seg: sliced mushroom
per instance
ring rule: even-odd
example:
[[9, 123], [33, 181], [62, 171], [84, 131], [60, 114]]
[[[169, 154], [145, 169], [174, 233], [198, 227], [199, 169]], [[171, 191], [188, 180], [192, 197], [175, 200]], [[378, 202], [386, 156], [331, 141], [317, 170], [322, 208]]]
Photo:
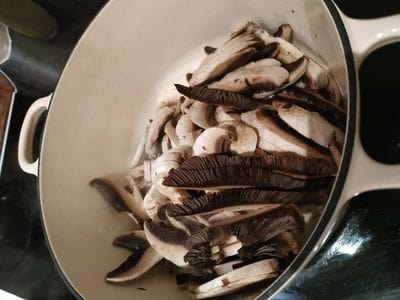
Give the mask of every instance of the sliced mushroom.
[[305, 78], [307, 82], [307, 86], [312, 90], [320, 90], [326, 88], [329, 82], [329, 79], [327, 71], [323, 69], [320, 65], [316, 63], [313, 59], [309, 59], [309, 63], [305, 74]]
[[254, 153], [258, 143], [258, 136], [256, 130], [240, 121], [228, 121], [221, 124], [220, 127], [225, 128], [235, 133], [233, 138], [231, 140], [230, 144], [230, 148], [229, 148], [232, 153], [241, 154], [250, 154]]
[[246, 207], [264, 204], [297, 203], [325, 203], [329, 196], [329, 191], [324, 187], [320, 188], [303, 191], [289, 191], [271, 190], [249, 189], [228, 189], [220, 192], [212, 193], [193, 198], [193, 199], [182, 204], [171, 205], [167, 205], [166, 210], [167, 214], [174, 217], [206, 213], [214, 213], [218, 211], [224, 211], [239, 210]]
[[210, 89], [206, 87], [198, 86], [200, 87], [187, 87], [179, 84], [175, 84], [178, 91], [184, 95], [199, 101], [211, 104], [229, 106], [241, 109], [252, 109], [264, 105], [264, 103], [260, 100], [248, 97], [241, 94], [227, 91], [224, 90]]
[[170, 120], [165, 124], [164, 130], [165, 134], [168, 136], [172, 148], [177, 148], [180, 146], [179, 143], [179, 138], [176, 133], [175, 127], [172, 122], [172, 120]]
[[172, 187], [178, 187], [188, 189], [219, 189], [248, 187], [273, 188], [288, 190], [316, 186], [327, 183], [330, 178], [320, 178], [300, 179], [289, 176], [278, 171], [270, 170], [255, 164], [252, 160], [250, 163], [231, 166], [226, 164], [218, 167], [203, 169], [199, 168], [193, 169], [186, 169], [178, 168], [170, 170], [167, 177], [166, 176], [162, 184]]
[[136, 197], [128, 191], [126, 187], [127, 183], [124, 175], [120, 174], [112, 174], [110, 175], [96, 178], [90, 181], [90, 185], [96, 188], [106, 201], [111, 204], [114, 209], [118, 212], [127, 212], [133, 215], [139, 224], [148, 218], [143, 208], [143, 200], [140, 194], [140, 197]]
[[184, 114], [188, 114], [190, 110], [191, 105], [193, 105], [193, 104], [195, 100], [194, 100], [190, 98], [185, 98], [185, 99], [181, 106], [181, 113]]
[[187, 249], [185, 246], [188, 237], [186, 232], [179, 229], [174, 229], [163, 227], [157, 224], [152, 221], [146, 221], [144, 224], [144, 230], [147, 239], [150, 245], [163, 257], [177, 266], [182, 267], [187, 265], [183, 258], [187, 251]]
[[262, 39], [265, 43], [265, 44], [278, 43], [279, 43], [280, 47], [280, 50], [276, 58], [278, 60], [284, 64], [290, 64], [304, 56], [304, 53], [291, 43], [280, 37], [274, 37], [269, 34], [265, 29], [259, 29], [256, 33], [258, 37]]
[[328, 148], [333, 134], [335, 134], [338, 142], [343, 146], [344, 138], [344, 133], [338, 128], [332, 125], [319, 114], [316, 112], [310, 112], [296, 105], [287, 105], [276, 100], [273, 104], [275, 109], [277, 110], [280, 118], [301, 134], [322, 146]]
[[[273, 116], [272, 112], [264, 109], [259, 109], [257, 110], [249, 111], [245, 113], [242, 113], [241, 117], [242, 121], [258, 130], [258, 133], [261, 138], [272, 144], [278, 149], [283, 149], [288, 152], [292, 152], [302, 156], [320, 158], [330, 161], [331, 159], [327, 152], [323, 149], [317, 147], [316, 145], [312, 144], [310, 140], [305, 139], [294, 130], [284, 123], [284, 122]], [[265, 149], [266, 151], [270, 151], [270, 149]]]
[[178, 121], [175, 129], [176, 131], [176, 135], [178, 136], [179, 140], [179, 145], [182, 146], [193, 146], [194, 143], [196, 139], [200, 133], [200, 130], [196, 129], [195, 125], [188, 114], [183, 114]]
[[223, 275], [234, 270], [233, 266], [242, 262], [242, 261], [238, 259], [237, 259], [215, 265], [211, 267], [207, 268], [197, 268], [192, 266], [188, 266], [180, 269], [176, 275], [177, 284], [183, 284], [187, 282], [198, 282], [202, 283], [210, 280], [218, 276]]
[[149, 218], [156, 222], [159, 221], [158, 214], [158, 212], [161, 206], [165, 205], [171, 202], [168, 198], [158, 191], [156, 185], [153, 185], [150, 189], [146, 194], [143, 200], [143, 207]]
[[275, 37], [279, 37], [289, 42], [291, 42], [292, 41], [293, 33], [292, 27], [288, 24], [282, 24], [274, 34]]
[[164, 135], [161, 141], [161, 149], [163, 153], [167, 152], [172, 147], [171, 144], [170, 140], [168, 136], [169, 135]]
[[195, 86], [212, 80], [225, 73], [246, 63], [257, 51], [260, 48], [264, 45], [252, 32], [244, 32], [234, 37], [206, 57], [201, 63], [197, 70], [193, 74], [190, 80], [190, 85]]
[[272, 58], [267, 58], [253, 62], [252, 62], [227, 74], [220, 80], [209, 85], [208, 87], [212, 89], [218, 89], [235, 92], [247, 92], [260, 90], [273, 91], [287, 83], [289, 78], [289, 74], [287, 70], [281, 66], [280, 62]]
[[271, 170], [285, 171], [289, 173], [295, 173], [307, 175], [318, 175], [327, 176], [334, 175], [337, 170], [333, 162], [322, 159], [305, 157], [286, 152], [270, 153], [263, 152], [254, 156], [242, 155], [236, 155], [216, 154], [199, 157], [191, 157], [180, 164], [179, 169], [209, 169], [225, 167], [236, 167], [241, 166], [250, 167], [255, 166]]
[[146, 150], [145, 152], [146, 142], [149, 130], [149, 126], [146, 126], [144, 130], [144, 132], [141, 138], [138, 146], [131, 163], [131, 168], [134, 168], [140, 165], [145, 160], [146, 156]]
[[186, 159], [189, 155], [189, 147], [181, 147], [183, 148], [170, 149], [168, 152], [164, 153], [155, 160], [152, 169], [152, 173], [151, 178], [153, 183], [157, 188], [159, 192], [160, 192], [168, 198], [174, 203], [182, 203], [185, 199], [189, 199], [190, 195], [184, 190], [178, 188], [165, 186], [163, 183], [164, 177], [167, 176], [170, 169], [179, 167], [180, 163]]
[[154, 119], [150, 125], [146, 143], [146, 153], [149, 155], [154, 156], [159, 153], [159, 146], [158, 142], [163, 130], [165, 123], [172, 117], [175, 112], [175, 109], [168, 106], [163, 106], [165, 107], [160, 108], [157, 113]]
[[267, 259], [236, 269], [199, 286], [189, 286], [189, 294], [192, 299], [202, 299], [230, 294], [243, 287], [266, 279], [273, 278], [278, 276], [279, 266], [277, 259]]
[[339, 87], [335, 79], [331, 76], [329, 76], [329, 82], [327, 87], [326, 88], [326, 92], [328, 96], [328, 100], [329, 99], [336, 105], [341, 105], [342, 99]]
[[342, 146], [336, 139], [336, 134], [334, 134], [331, 139], [328, 146], [331, 153], [333, 159], [337, 167], [339, 167], [341, 159], [342, 153]]
[[195, 142], [193, 146], [193, 155], [197, 156], [207, 154], [217, 153], [221, 153], [225, 152], [229, 150], [229, 146], [232, 134], [229, 130], [222, 128], [216, 127], [212, 127], [203, 131], [198, 137]]
[[215, 117], [218, 123], [220, 123], [228, 121], [240, 121], [240, 114], [234, 111], [235, 110], [231, 107], [222, 105], [220, 105], [216, 107], [215, 113]]
[[116, 283], [129, 281], [139, 277], [145, 273], [158, 263], [162, 258], [150, 245], [147, 241], [143, 231], [136, 231], [127, 235], [123, 235], [116, 238], [113, 243], [116, 246], [125, 248], [133, 252], [123, 263], [114, 270], [106, 274], [106, 281]]
[[298, 87], [292, 89], [288, 92], [282, 92], [275, 95], [271, 102], [271, 103], [275, 100], [281, 101], [287, 104], [294, 104], [299, 106], [309, 111], [313, 111], [317, 112], [327, 120], [334, 125], [338, 127], [342, 130], [345, 130], [346, 124], [346, 112], [339, 107], [335, 105], [331, 102], [327, 100], [320, 95]]
[[205, 129], [212, 127], [217, 125], [217, 122], [215, 118], [215, 107], [206, 103], [198, 101], [194, 101], [189, 110], [189, 114], [193, 123], [197, 125], [199, 127]]
[[267, 58], [275, 58], [279, 52], [280, 51], [280, 47], [279, 43], [272, 43], [267, 45], [266, 45], [262, 48], [256, 53], [251, 57], [251, 61], [256, 61]]

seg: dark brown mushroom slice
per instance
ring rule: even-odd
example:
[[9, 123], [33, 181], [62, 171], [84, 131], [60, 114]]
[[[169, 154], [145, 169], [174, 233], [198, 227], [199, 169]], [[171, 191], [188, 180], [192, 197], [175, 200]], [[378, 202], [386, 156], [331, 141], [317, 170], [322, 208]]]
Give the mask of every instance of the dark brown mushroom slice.
[[161, 258], [155, 250], [151, 248], [150, 244], [147, 242], [141, 234], [137, 232], [133, 232], [133, 233], [117, 237], [113, 242], [113, 245], [130, 250], [132, 253], [122, 264], [112, 271], [107, 273], [106, 277], [106, 281], [116, 283], [129, 281], [141, 276], [161, 260]]
[[190, 236], [187, 242], [188, 247], [192, 247], [200, 245], [205, 245], [214, 240], [222, 240], [230, 236], [234, 236], [245, 245], [249, 245], [256, 242], [265, 241], [270, 239], [285, 231], [296, 230], [302, 230], [304, 227], [304, 218], [300, 213], [296, 205], [292, 204], [287, 204], [283, 205], [275, 205], [273, 208], [269, 207], [254, 211], [214, 224], [195, 233]]
[[198, 268], [191, 266], [186, 266], [188, 267], [180, 268], [176, 274], [176, 282], [179, 286], [188, 282], [195, 282], [202, 283], [210, 280], [218, 276], [214, 269], [212, 267], [204, 268]]
[[292, 27], [288, 24], [282, 24], [277, 30], [274, 34], [275, 37], [279, 37], [289, 42], [291, 42], [293, 37], [293, 32]]
[[188, 243], [190, 250], [186, 253], [184, 258], [190, 265], [198, 267], [208, 267], [218, 263], [218, 256], [213, 256], [211, 245], [216, 243], [215, 241], [222, 241], [231, 236], [236, 236], [241, 246], [257, 243], [270, 240], [283, 232], [302, 229], [304, 226], [304, 220], [302, 216], [294, 205], [285, 205], [283, 206], [278, 206], [274, 209], [268, 208], [253, 212], [216, 224], [197, 232], [190, 236]]
[[335, 174], [337, 170], [336, 166], [332, 162], [320, 158], [304, 157], [293, 153], [283, 152], [277, 152], [267, 153], [265, 152], [261, 155], [251, 155], [253, 156], [243, 155], [214, 154], [203, 156], [194, 156], [184, 161], [178, 168], [187, 170], [192, 169], [212, 169], [224, 167], [228, 167], [247, 166], [245, 167], [257, 166], [260, 168], [265, 168], [271, 170], [276, 170], [294, 173], [299, 173], [307, 175], [322, 175], [326, 176]]
[[173, 187], [178, 187], [188, 189], [225, 189], [229, 187], [247, 187], [272, 188], [286, 190], [299, 189], [320, 186], [330, 181], [330, 178], [314, 178], [305, 180], [293, 178], [289, 176], [273, 171], [258, 167], [248, 167], [238, 166], [236, 167], [227, 167], [215, 169], [193, 170], [171, 169], [165, 179], [164, 177], [163, 185]]
[[204, 48], [204, 52], [208, 55], [214, 53], [217, 49], [217, 48], [210, 46], [205, 46]]
[[211, 193], [191, 199], [183, 204], [172, 204], [166, 205], [164, 209], [168, 215], [173, 217], [193, 215], [209, 212], [214, 212], [221, 209], [228, 209], [235, 206], [257, 204], [273, 204], [296, 203], [325, 203], [329, 196], [329, 190], [324, 187], [301, 191], [262, 190], [258, 189], [229, 189], [216, 193]]
[[279, 52], [280, 51], [280, 47], [279, 43], [275, 42], [274, 42], [267, 45], [266, 45], [255, 53], [251, 58], [251, 61], [256, 61], [267, 58], [275, 58]]
[[260, 100], [250, 98], [238, 93], [215, 89], [210, 89], [206, 87], [188, 87], [178, 84], [174, 84], [179, 93], [187, 97], [203, 102], [216, 105], [221, 105], [234, 107], [240, 109], [252, 109], [266, 104]]
[[286, 102], [289, 104], [294, 104], [304, 108], [310, 111], [315, 111], [319, 113], [330, 122], [344, 131], [346, 126], [346, 122], [347, 118], [346, 113], [343, 109], [329, 101], [319, 94], [315, 92], [305, 89], [298, 87], [292, 87], [285, 91], [274, 95], [274, 98], [269, 100], [270, 104], [274, 99]]

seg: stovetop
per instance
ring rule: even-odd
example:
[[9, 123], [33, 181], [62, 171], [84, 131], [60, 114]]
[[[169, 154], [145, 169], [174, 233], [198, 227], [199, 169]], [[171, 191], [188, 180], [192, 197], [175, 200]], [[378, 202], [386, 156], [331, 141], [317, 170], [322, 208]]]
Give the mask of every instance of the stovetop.
[[[19, 90], [15, 100], [9, 132], [2, 175], [0, 179], [0, 288], [25, 299], [74, 299], [55, 268], [44, 240], [38, 205], [36, 178], [21, 171], [17, 163], [17, 142], [22, 120], [28, 107], [36, 98], [44, 96], [54, 90], [58, 77], [78, 38], [106, 0], [62, 1], [43, 0], [38, 2], [59, 22], [59, 34], [55, 39], [48, 41], [33, 39], [12, 31], [13, 51], [9, 60], [0, 67], [15, 83]], [[368, 192], [353, 199], [345, 216], [335, 233], [309, 265], [276, 299], [398, 299], [400, 292], [400, 207], [400, 190]], [[399, 82], [400, 61], [398, 57], [400, 44], [395, 44], [379, 50], [371, 55], [363, 65], [360, 74], [362, 123], [361, 137], [364, 146], [372, 158], [385, 163], [400, 163], [400, 127], [397, 120], [400, 115]], [[338, 4], [348, 16], [368, 18], [382, 16], [400, 12], [400, 2], [396, 0], [374, 1], [353, 1], [337, 0]]]

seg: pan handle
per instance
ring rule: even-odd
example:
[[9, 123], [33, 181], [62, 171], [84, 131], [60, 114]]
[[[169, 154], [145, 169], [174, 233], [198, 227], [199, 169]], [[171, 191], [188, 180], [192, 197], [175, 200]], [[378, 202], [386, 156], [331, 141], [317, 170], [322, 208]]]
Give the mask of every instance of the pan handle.
[[52, 94], [49, 95], [49, 96], [41, 98], [35, 101], [30, 107], [27, 112], [23, 121], [20, 133], [18, 144], [18, 161], [21, 168], [24, 172], [38, 176], [38, 159], [34, 160], [32, 150], [34, 136], [37, 125], [41, 115], [48, 110], [48, 109]]
[[341, 13], [341, 17], [344, 22], [350, 41], [355, 61], [357, 68], [359, 68], [363, 61], [370, 53], [379, 48], [392, 43], [400, 42], [400, 15], [396, 15], [385, 17], [365, 20], [350, 18]]
[[[356, 127], [356, 131], [352, 156], [346, 181], [342, 194], [342, 203], [363, 192], [379, 189], [393, 189], [400, 188], [400, 165], [387, 165], [378, 162], [369, 157], [362, 145], [360, 138], [360, 106], [358, 105], [357, 110]], [[400, 15], [395, 15], [387, 17], [365, 20], [356, 19], [350, 18], [341, 13], [341, 16], [345, 25], [350, 41], [357, 69], [357, 72], [366, 57], [375, 50], [386, 45], [396, 42], [400, 42]]]

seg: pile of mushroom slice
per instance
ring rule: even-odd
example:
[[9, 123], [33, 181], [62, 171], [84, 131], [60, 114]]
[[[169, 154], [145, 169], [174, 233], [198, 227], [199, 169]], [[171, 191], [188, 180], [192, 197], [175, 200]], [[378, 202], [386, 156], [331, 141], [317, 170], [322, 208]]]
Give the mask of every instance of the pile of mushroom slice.
[[346, 126], [345, 100], [341, 97], [335, 80], [326, 69], [307, 56], [291, 42], [293, 34], [290, 25], [283, 25], [274, 33], [250, 21], [219, 47], [205, 47], [206, 56], [195, 71], [187, 75], [187, 82], [176, 84], [176, 95], [160, 102], [153, 119], [148, 126], [135, 154], [131, 169], [123, 174], [113, 174], [94, 179], [91, 184], [97, 188], [118, 212], [129, 214], [140, 229], [116, 238], [114, 244], [128, 249], [133, 253], [121, 265], [106, 275], [108, 282], [122, 282], [132, 280], [140, 276], [162, 260], [176, 273], [177, 285], [187, 285], [189, 296], [194, 300], [228, 294], [254, 283], [265, 280], [269, 282], [278, 276], [297, 254], [323, 209], [328, 198], [339, 164]]

